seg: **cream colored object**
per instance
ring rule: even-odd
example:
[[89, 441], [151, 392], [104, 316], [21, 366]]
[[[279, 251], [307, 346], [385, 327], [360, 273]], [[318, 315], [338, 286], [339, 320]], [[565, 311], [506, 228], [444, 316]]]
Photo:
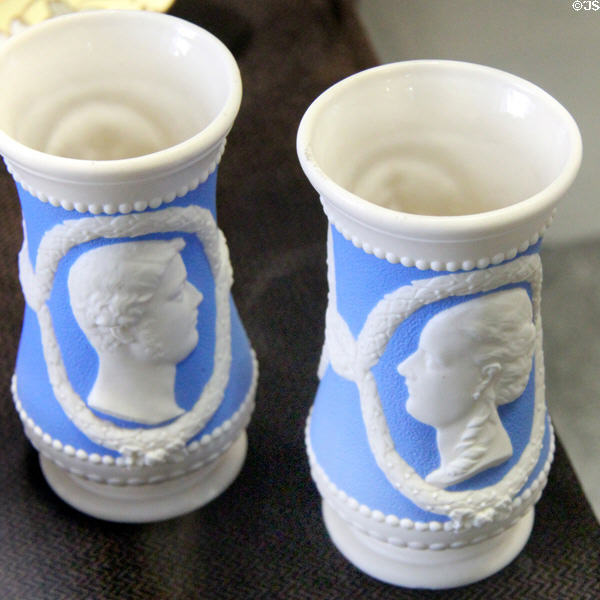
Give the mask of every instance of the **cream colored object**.
[[169, 9], [175, 0], [0, 0], [0, 41], [4, 38], [25, 28], [57, 15], [84, 10], [107, 9], [127, 9], [132, 10], [136, 9], [163, 12]]
[[[359, 569], [388, 583], [408, 587], [441, 589], [469, 584], [493, 574], [513, 560], [529, 539], [535, 505], [546, 482], [553, 452], [553, 435], [545, 404], [541, 311], [542, 271], [538, 244], [560, 199], [576, 175], [581, 158], [581, 139], [574, 120], [554, 99], [537, 87], [510, 74], [478, 65], [448, 61], [421, 60], [388, 64], [353, 75], [323, 92], [306, 111], [298, 130], [298, 157], [306, 175], [318, 193], [329, 221], [327, 264], [329, 288], [324, 347], [319, 372], [321, 380], [307, 429], [307, 445], [312, 475], [323, 499], [323, 520], [335, 546]], [[513, 429], [502, 406], [519, 413]]]

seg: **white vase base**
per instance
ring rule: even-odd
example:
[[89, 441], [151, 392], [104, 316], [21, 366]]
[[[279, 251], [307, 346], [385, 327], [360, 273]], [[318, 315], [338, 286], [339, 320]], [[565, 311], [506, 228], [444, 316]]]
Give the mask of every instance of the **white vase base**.
[[40, 454], [40, 465], [47, 482], [57, 495], [70, 505], [84, 513], [103, 520], [128, 523], [140, 523], [164, 520], [188, 513], [208, 503], [222, 493], [235, 479], [239, 473], [245, 460], [247, 449], [247, 434], [243, 430], [240, 435], [227, 451], [213, 462], [203, 468], [180, 477], [153, 484], [118, 486], [94, 482], [72, 474], [56, 465], [53, 461]]
[[530, 536], [534, 518], [534, 509], [530, 510], [518, 521], [508, 529], [493, 537], [461, 548], [440, 550], [417, 550], [396, 546], [376, 539], [360, 531], [344, 520], [323, 500], [323, 514], [325, 525], [332, 540], [340, 552], [355, 566], [372, 577], [394, 585], [411, 588], [442, 589], [466, 585], [483, 579], [495, 573], [507, 565], [519, 554]]

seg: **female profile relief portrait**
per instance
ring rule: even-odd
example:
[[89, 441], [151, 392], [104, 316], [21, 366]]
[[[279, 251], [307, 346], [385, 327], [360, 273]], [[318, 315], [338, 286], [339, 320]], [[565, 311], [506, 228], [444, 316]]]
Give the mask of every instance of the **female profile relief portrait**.
[[175, 393], [176, 366], [194, 350], [198, 342], [197, 322], [198, 308], [203, 296], [187, 279], [187, 271], [180, 253], [186, 243], [182, 238], [166, 241], [139, 241], [112, 244], [89, 250], [76, 259], [68, 275], [68, 288], [73, 315], [98, 357], [98, 374], [86, 401], [90, 407], [108, 415], [152, 426], [174, 418], [186, 412], [176, 404]]
[[441, 489], [461, 482], [487, 469], [505, 462], [513, 455], [512, 442], [499, 417], [498, 407], [516, 400], [522, 395], [529, 381], [535, 346], [536, 333], [529, 296], [523, 288], [514, 288], [478, 297], [442, 311], [430, 319], [421, 332], [417, 350], [397, 366], [397, 370], [404, 377], [408, 391], [406, 410], [414, 418], [435, 428], [440, 466], [426, 476], [425, 480]]

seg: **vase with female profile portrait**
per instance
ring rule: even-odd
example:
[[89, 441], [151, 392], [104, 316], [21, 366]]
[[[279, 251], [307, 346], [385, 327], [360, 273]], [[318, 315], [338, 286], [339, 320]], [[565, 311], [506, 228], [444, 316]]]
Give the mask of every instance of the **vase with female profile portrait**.
[[540, 242], [559, 200], [576, 175], [582, 157], [578, 128], [568, 112], [540, 88], [515, 76], [487, 67], [450, 61], [412, 61], [376, 67], [343, 80], [319, 96], [307, 110], [298, 130], [297, 148], [301, 166], [319, 194], [328, 220], [327, 262], [329, 291], [324, 344], [319, 372], [320, 381], [305, 433], [312, 475], [323, 498], [323, 519], [334, 544], [357, 567], [383, 581], [407, 587], [448, 588], [480, 580], [507, 565], [525, 545], [531, 530], [535, 504], [542, 492], [553, 456], [553, 434], [545, 403], [542, 343]]
[[216, 222], [216, 172], [226, 141], [241, 101], [241, 84], [236, 62], [225, 46], [211, 34], [181, 19], [142, 11], [99, 11], [59, 17], [32, 28], [8, 41], [0, 50], [0, 72], [6, 91], [0, 100], [0, 151], [16, 182], [23, 215], [24, 244], [18, 258], [26, 305], [12, 394], [26, 434], [39, 452], [43, 474], [57, 494], [81, 511], [103, 519], [132, 522], [166, 519], [198, 508], [224, 491], [237, 475], [246, 456], [246, 428], [252, 412], [257, 374], [256, 360], [231, 297], [232, 273], [226, 242]]

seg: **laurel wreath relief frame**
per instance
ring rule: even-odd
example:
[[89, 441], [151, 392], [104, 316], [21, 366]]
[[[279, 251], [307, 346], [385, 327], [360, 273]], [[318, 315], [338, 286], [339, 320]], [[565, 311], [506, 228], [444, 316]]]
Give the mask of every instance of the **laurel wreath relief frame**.
[[[354, 337], [348, 325], [338, 311], [332, 236], [330, 232], [328, 243], [328, 264], [329, 300], [326, 315], [326, 334], [319, 374], [323, 376], [328, 365], [339, 375], [355, 383], [358, 388], [362, 415], [370, 448], [377, 463], [392, 486], [423, 510], [450, 517], [457, 525], [472, 521], [480, 525], [507, 515], [512, 509], [512, 499], [525, 485], [539, 461], [546, 427], [541, 315], [540, 311], [542, 275], [541, 261], [538, 254], [524, 255], [506, 263], [481, 270], [443, 275], [414, 281], [385, 295], [370, 312], [358, 336]], [[465, 296], [480, 292], [491, 292], [504, 285], [528, 282], [531, 288], [534, 322], [537, 331], [534, 358], [535, 370], [535, 393], [533, 423], [530, 440], [516, 463], [498, 483], [477, 490], [461, 491], [449, 491], [439, 488], [424, 480], [398, 453], [385, 417], [375, 378], [371, 370], [384, 354], [387, 345], [398, 326], [419, 308], [452, 296]]]
[[[148, 465], [166, 461], [174, 454], [184, 452], [187, 442], [202, 430], [221, 404], [229, 378], [231, 362], [231, 321], [229, 296], [233, 278], [226, 242], [209, 210], [196, 206], [166, 208], [161, 211], [114, 216], [100, 216], [68, 220], [55, 226], [43, 235], [37, 251], [35, 269], [31, 263], [26, 236], [19, 257], [20, 278], [26, 301], [36, 314], [40, 325], [43, 354], [47, 365], [50, 383], [57, 400], [67, 416], [79, 430], [95, 443], [119, 452], [129, 464]], [[154, 233], [171, 233], [194, 233], [203, 246], [215, 283], [216, 324], [215, 329], [214, 369], [194, 406], [179, 418], [165, 425], [148, 429], [122, 427], [93, 413], [71, 385], [56, 336], [48, 303], [53, 287], [56, 272], [63, 257], [75, 246], [100, 238], [133, 238]]]

